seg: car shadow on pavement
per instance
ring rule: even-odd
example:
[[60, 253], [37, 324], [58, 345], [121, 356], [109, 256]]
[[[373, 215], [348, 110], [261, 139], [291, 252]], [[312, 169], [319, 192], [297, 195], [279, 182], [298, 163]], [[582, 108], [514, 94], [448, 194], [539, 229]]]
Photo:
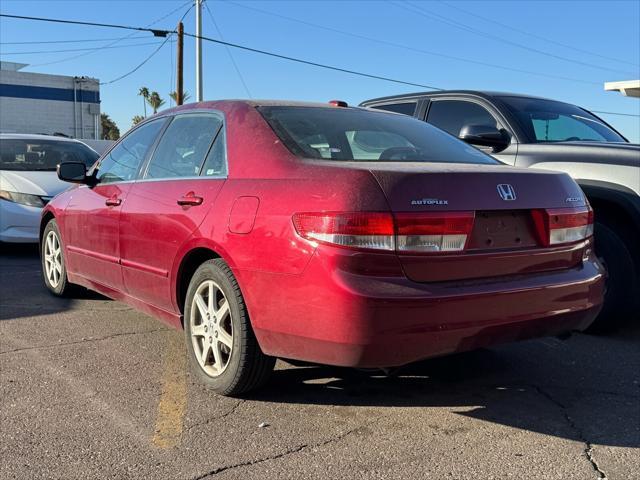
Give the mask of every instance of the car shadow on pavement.
[[78, 288], [74, 295], [68, 298], [56, 297], [49, 292], [43, 284], [38, 244], [11, 244], [1, 243], [0, 248], [0, 321], [26, 317], [38, 316], [67, 311], [79, 300], [109, 300], [108, 298], [83, 288]]
[[[380, 372], [369, 372], [325, 366], [300, 365], [276, 371], [267, 387], [252, 395], [251, 400], [332, 406], [393, 407], [436, 407], [452, 409], [460, 416], [587, 443], [592, 442], [608, 446], [640, 447], [640, 384], [635, 362], [623, 367], [625, 371], [614, 379], [603, 369], [567, 359], [565, 353], [549, 352], [544, 342], [558, 342], [551, 350], [564, 348], [559, 340], [544, 339], [427, 360], [407, 366], [388, 376]], [[623, 337], [610, 340], [579, 335], [581, 343], [618, 342], [630, 343], [629, 336], [624, 332]], [[631, 336], [634, 348], [638, 348], [638, 333], [634, 330]], [[385, 416], [385, 409], [377, 409], [373, 415]], [[619, 388], [619, 382], [628, 382], [629, 388]], [[594, 357], [593, 362], [602, 362]]]

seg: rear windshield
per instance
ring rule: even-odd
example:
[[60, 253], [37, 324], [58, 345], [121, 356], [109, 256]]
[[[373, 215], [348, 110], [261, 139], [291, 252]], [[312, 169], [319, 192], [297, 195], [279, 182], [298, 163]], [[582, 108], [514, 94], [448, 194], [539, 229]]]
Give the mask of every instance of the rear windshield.
[[403, 115], [359, 109], [311, 107], [274, 107], [258, 107], [258, 109], [285, 145], [295, 154], [301, 157], [337, 161], [377, 161], [499, 164], [496, 160], [450, 135], [422, 121]]
[[592, 141], [599, 142], [625, 142], [625, 139], [607, 125], [601, 120], [577, 106], [551, 100], [522, 97], [504, 96], [500, 98], [513, 113], [530, 138], [536, 142]]
[[54, 171], [57, 165], [63, 162], [72, 161], [85, 163], [89, 168], [98, 159], [99, 155], [87, 146], [81, 143], [67, 141], [20, 139], [0, 139], [0, 170], [29, 171]]

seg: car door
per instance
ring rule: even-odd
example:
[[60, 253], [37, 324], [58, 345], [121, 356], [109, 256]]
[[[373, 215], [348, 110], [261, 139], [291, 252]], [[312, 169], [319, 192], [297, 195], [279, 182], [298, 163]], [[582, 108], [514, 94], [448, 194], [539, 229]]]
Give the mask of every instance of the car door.
[[67, 246], [67, 266], [70, 271], [97, 283], [122, 291], [123, 285], [120, 262], [119, 229], [120, 214], [132, 182], [162, 127], [164, 120], [159, 119], [141, 125], [125, 137], [97, 164], [92, 173], [95, 179], [95, 185], [84, 185], [74, 190], [65, 212], [65, 232], [64, 239]]
[[507, 130], [511, 136], [512, 142], [506, 149], [496, 152], [490, 147], [477, 146], [477, 148], [493, 156], [503, 162], [511, 165], [515, 164], [517, 153], [517, 142], [503, 121], [499, 119], [484, 105], [477, 101], [469, 99], [440, 99], [436, 97], [429, 104], [426, 121], [431, 124], [457, 137], [464, 126], [473, 125], [485, 125]]
[[146, 165], [140, 179], [131, 186], [126, 203], [122, 210], [120, 225], [120, 243], [123, 277], [126, 290], [129, 294], [145, 302], [168, 311], [173, 311], [172, 300], [174, 296], [170, 290], [170, 273], [179, 248], [201, 224], [223, 185], [227, 174], [225, 139], [222, 116], [216, 113], [190, 113], [176, 115], [166, 129]]

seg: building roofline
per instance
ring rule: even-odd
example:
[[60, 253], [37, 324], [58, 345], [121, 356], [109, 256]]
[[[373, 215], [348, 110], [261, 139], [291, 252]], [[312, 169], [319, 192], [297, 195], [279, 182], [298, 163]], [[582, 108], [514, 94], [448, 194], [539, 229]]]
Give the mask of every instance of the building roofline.
[[638, 80], [619, 81], [611, 82], [606, 82], [604, 85], [604, 91], [619, 91], [622, 95], [630, 97], [640, 97], [640, 79]]

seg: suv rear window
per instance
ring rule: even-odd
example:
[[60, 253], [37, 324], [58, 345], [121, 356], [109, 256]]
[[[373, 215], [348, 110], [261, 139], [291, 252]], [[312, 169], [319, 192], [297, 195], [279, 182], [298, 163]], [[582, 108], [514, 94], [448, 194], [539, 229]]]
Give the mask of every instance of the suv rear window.
[[295, 154], [301, 157], [337, 161], [376, 161], [499, 164], [496, 160], [459, 140], [422, 121], [403, 115], [359, 109], [343, 108], [279, 106], [263, 106], [258, 109], [285, 145]]

